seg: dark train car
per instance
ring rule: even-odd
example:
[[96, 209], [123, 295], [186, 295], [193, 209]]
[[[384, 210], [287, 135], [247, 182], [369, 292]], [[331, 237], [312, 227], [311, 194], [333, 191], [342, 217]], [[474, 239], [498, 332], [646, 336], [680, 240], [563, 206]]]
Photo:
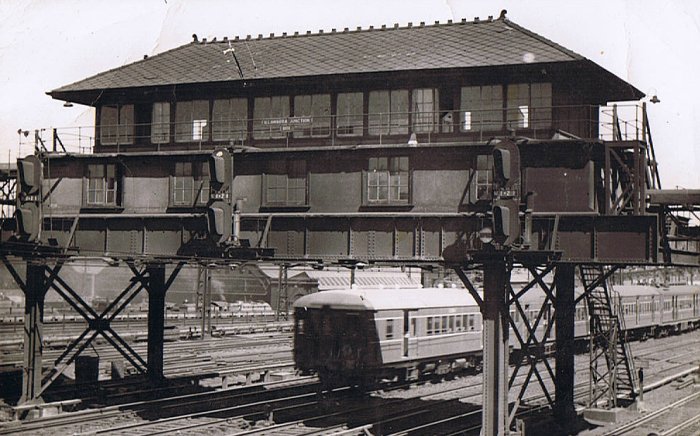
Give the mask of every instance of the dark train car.
[[475, 365], [481, 360], [482, 326], [478, 305], [465, 289], [432, 288], [428, 289], [357, 289], [326, 291], [305, 296], [295, 301], [295, 362], [302, 372], [316, 371], [323, 381], [329, 384], [351, 383], [361, 384], [384, 378], [416, 379], [422, 373], [446, 373], [457, 367]]

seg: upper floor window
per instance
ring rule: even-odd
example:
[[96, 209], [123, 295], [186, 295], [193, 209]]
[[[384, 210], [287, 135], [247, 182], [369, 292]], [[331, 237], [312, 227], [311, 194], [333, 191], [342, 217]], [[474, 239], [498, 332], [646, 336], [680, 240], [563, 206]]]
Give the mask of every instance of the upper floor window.
[[302, 206], [307, 205], [307, 178], [306, 161], [302, 160], [279, 160], [268, 162], [268, 169], [263, 178], [263, 204], [270, 207], [281, 206]]
[[214, 141], [244, 141], [247, 136], [248, 102], [247, 98], [234, 98], [230, 99], [220, 99], [214, 100], [212, 114], [212, 133]]
[[151, 131], [151, 139], [152, 143], [157, 144], [166, 143], [170, 142], [170, 102], [157, 102], [153, 104]]
[[255, 139], [285, 138], [288, 130], [289, 130], [290, 102], [289, 96], [272, 96], [270, 97], [256, 97], [254, 101], [254, 128], [253, 135]]
[[100, 108], [100, 141], [102, 145], [121, 144], [133, 144], [134, 120], [134, 105], [105, 105]]
[[470, 86], [461, 88], [461, 131], [498, 131], [502, 130], [503, 124], [503, 88], [500, 84], [493, 86]]
[[363, 92], [356, 92], [354, 93], [339, 93], [337, 97], [337, 113], [336, 117], [337, 123], [337, 132], [338, 136], [361, 136], [363, 133]]
[[407, 134], [409, 122], [408, 94], [407, 90], [383, 90], [379, 91], [371, 91], [369, 94], [368, 122], [370, 135], [384, 135]]
[[171, 179], [171, 206], [189, 207], [202, 206], [206, 205], [209, 199], [209, 167], [207, 162], [176, 162], [174, 175]]
[[117, 169], [115, 164], [90, 164], [87, 168], [86, 191], [86, 205], [89, 207], [114, 207], [119, 206]]
[[413, 89], [412, 95], [413, 132], [419, 133], [436, 132], [439, 120], [438, 104], [439, 100], [438, 94], [438, 90], [433, 88], [426, 88], [424, 89]]
[[209, 116], [209, 101], [205, 100], [197, 100], [195, 101], [185, 101], [177, 102], [176, 107], [176, 111], [175, 138], [176, 142], [190, 142], [207, 141], [209, 138], [209, 128], [208, 124]]
[[512, 129], [539, 129], [551, 127], [552, 112], [552, 92], [551, 83], [538, 83], [526, 84], [510, 84], [507, 88], [507, 117], [508, 127]]
[[294, 137], [326, 137], [330, 135], [331, 120], [330, 99], [330, 94], [315, 94], [311, 95], [299, 95], [294, 97], [294, 117], [291, 121], [295, 123], [291, 127], [294, 132]]
[[409, 203], [409, 158], [406, 156], [396, 156], [392, 157], [380, 157], [370, 158], [367, 172], [365, 173], [364, 190], [364, 204], [369, 205], [400, 205]]
[[470, 198], [472, 204], [483, 200], [489, 201], [492, 199], [493, 181], [493, 156], [489, 154], [490, 155], [477, 155], [476, 157], [475, 168], [472, 174], [472, 178], [470, 188]]

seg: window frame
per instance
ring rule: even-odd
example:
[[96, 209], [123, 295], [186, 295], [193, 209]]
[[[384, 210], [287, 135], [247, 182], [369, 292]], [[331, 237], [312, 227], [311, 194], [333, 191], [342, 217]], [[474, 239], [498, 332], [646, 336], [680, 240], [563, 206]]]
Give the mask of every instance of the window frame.
[[[395, 155], [393, 156], [373, 156], [368, 159], [367, 169], [363, 171], [363, 206], [410, 206], [412, 199], [412, 178], [411, 161], [409, 155]], [[401, 198], [403, 194], [406, 198]]]
[[[285, 139], [288, 135], [289, 127], [288, 122], [291, 115], [290, 95], [274, 95], [272, 96], [258, 96], [254, 98], [253, 105], [253, 140]], [[267, 102], [267, 107], [264, 113], [260, 113], [263, 102]]]
[[[493, 156], [490, 154], [480, 154], [475, 156], [473, 164], [472, 177], [470, 184], [470, 204], [476, 204], [482, 202], [490, 202], [493, 198]], [[479, 190], [483, 187], [483, 191]]]
[[[377, 136], [408, 135], [411, 123], [410, 122], [409, 89], [385, 89], [383, 90], [373, 90], [368, 92], [368, 136]], [[381, 106], [379, 111], [374, 110], [376, 105]]]
[[248, 139], [249, 101], [247, 97], [234, 97], [226, 99], [214, 99], [212, 104], [211, 127], [211, 137], [213, 142], [232, 141], [244, 141]]
[[[307, 161], [303, 159], [285, 159], [283, 160], [272, 160], [268, 162], [267, 170], [262, 175], [262, 207], [267, 208], [281, 208], [308, 207], [309, 203], [309, 196], [308, 187], [309, 175]], [[284, 200], [276, 200], [276, 195], [271, 199], [270, 190], [275, 190], [280, 192], [284, 192]], [[298, 193], [303, 192], [303, 201], [296, 200], [296, 196], [289, 197], [291, 192]], [[291, 186], [289, 181], [296, 181]], [[280, 182], [275, 184], [271, 186], [272, 182]]]
[[209, 142], [210, 138], [210, 100], [200, 99], [198, 100], [189, 100], [177, 101], [175, 104], [175, 123], [174, 134], [176, 143], [196, 143]]
[[[411, 103], [412, 110], [410, 111], [411, 119], [411, 131], [416, 134], [431, 133], [438, 133], [440, 123], [439, 100], [439, 92], [438, 88], [414, 88], [411, 92]], [[427, 101], [426, 96], [430, 95], [430, 101]]]
[[[320, 93], [318, 94], [305, 94], [295, 95], [293, 99], [293, 111], [292, 122], [300, 122], [292, 126], [293, 138], [326, 138], [331, 136], [331, 93]], [[309, 107], [304, 107], [307, 103]], [[309, 118], [309, 122], [305, 121]], [[304, 110], [302, 113], [302, 106]]]
[[[209, 200], [210, 180], [208, 163], [199, 161], [193, 162], [180, 161], [174, 163], [173, 173], [170, 177], [169, 202], [169, 207], [176, 208], [188, 208], [205, 207]], [[182, 193], [182, 198], [178, 199], [178, 193]]]
[[[100, 145], [130, 145], [134, 144], [135, 120], [134, 104], [108, 104], [100, 107], [100, 118], [99, 122], [100, 138]], [[105, 124], [105, 116], [107, 109], [116, 111], [116, 121], [112, 124]]]
[[90, 208], [99, 209], [104, 208], [113, 209], [121, 207], [122, 197], [121, 184], [122, 186], [121, 174], [119, 166], [115, 163], [97, 163], [93, 164], [88, 164], [85, 168], [83, 202], [82, 208]]
[[151, 144], [166, 144], [170, 143], [171, 135], [170, 127], [171, 125], [170, 112], [171, 114], [170, 102], [154, 102], [152, 107], [151, 120]]
[[465, 132], [498, 132], [503, 130], [504, 124], [504, 98], [503, 85], [499, 84], [497, 85], [480, 85], [462, 86], [460, 89], [460, 131]]
[[[363, 92], [343, 92], [336, 95], [336, 135], [340, 137], [364, 136], [364, 104], [365, 98]], [[359, 107], [356, 103], [359, 96]]]

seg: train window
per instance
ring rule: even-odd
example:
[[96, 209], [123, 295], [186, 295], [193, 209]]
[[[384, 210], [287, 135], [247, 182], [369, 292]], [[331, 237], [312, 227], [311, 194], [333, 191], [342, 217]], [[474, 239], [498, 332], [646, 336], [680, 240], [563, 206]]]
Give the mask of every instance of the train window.
[[296, 322], [296, 330], [297, 334], [302, 335], [304, 334], [304, 330], [305, 324], [304, 319], [297, 319]]
[[469, 331], [473, 331], [476, 329], [475, 326], [475, 316], [473, 315], [469, 315], [468, 318], [468, 329]]
[[433, 317], [427, 317], [427, 323], [426, 321], [427, 327], [427, 335], [432, 335], [433, 333]]
[[386, 322], [386, 339], [391, 339], [394, 337], [393, 324], [393, 319], [387, 319]]
[[462, 320], [462, 316], [458, 315], [455, 318], [455, 325], [456, 331], [460, 332], [463, 331], [462, 325], [463, 327]]
[[449, 332], [454, 332], [455, 330], [455, 316], [450, 316], [449, 319]]
[[411, 324], [411, 336], [417, 336], [416, 327], [416, 320], [415, 318], [411, 318], [410, 322]]
[[468, 324], [469, 315], [465, 315], [467, 314], [463, 315], [463, 325], [466, 331], [471, 329], [468, 329], [469, 323]]
[[441, 332], [446, 334], [448, 326], [447, 316], [442, 316], [442, 321]]

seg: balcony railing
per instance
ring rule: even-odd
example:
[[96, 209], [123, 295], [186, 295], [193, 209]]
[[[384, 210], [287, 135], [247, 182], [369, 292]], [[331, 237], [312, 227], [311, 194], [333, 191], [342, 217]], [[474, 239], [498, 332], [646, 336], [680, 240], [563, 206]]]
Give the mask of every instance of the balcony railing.
[[467, 141], [485, 141], [494, 136], [512, 135], [543, 139], [556, 137], [612, 140], [629, 140], [646, 141], [643, 106], [635, 104], [606, 106], [585, 106], [522, 107], [484, 110], [464, 110], [429, 112], [402, 112], [325, 116], [294, 116], [260, 119], [194, 120], [183, 123], [163, 123], [81, 126], [51, 129], [51, 139], [38, 138], [39, 145], [48, 151], [82, 153], [101, 151], [125, 152], [136, 149], [158, 151], [181, 148], [209, 149], [218, 145], [268, 146], [316, 144], [333, 145], [357, 142], [387, 144], [416, 142], [422, 144]]

